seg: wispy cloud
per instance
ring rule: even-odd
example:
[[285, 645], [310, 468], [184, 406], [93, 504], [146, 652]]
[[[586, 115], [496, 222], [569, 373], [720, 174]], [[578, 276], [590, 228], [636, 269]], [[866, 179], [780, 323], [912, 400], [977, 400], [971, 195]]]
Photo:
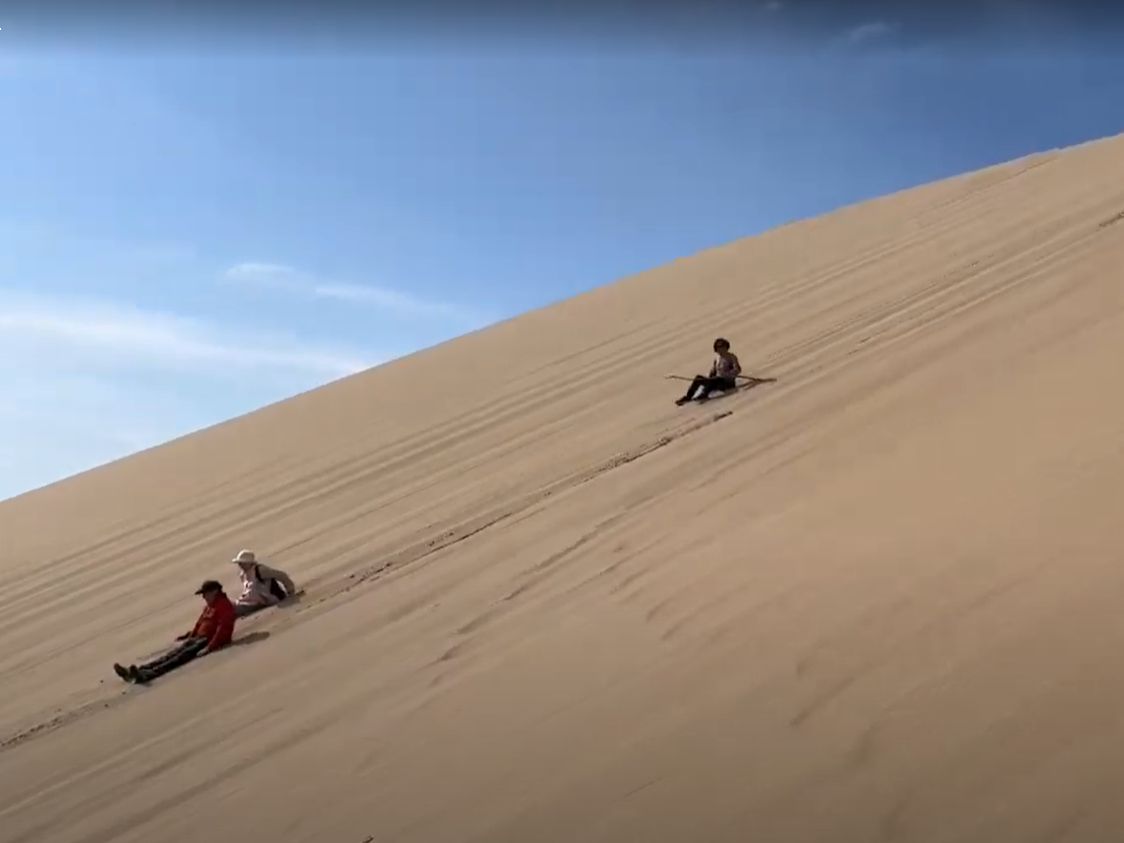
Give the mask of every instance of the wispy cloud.
[[195, 319], [125, 305], [112, 301], [0, 291], [0, 392], [6, 399], [0, 403], [0, 499], [168, 440], [375, 365], [383, 360], [245, 326]]
[[234, 326], [225, 327], [186, 318], [103, 302], [6, 295], [0, 297], [0, 345], [9, 346], [16, 342], [48, 344], [52, 349], [61, 346], [114, 356], [141, 365], [209, 365], [247, 369], [277, 369], [333, 377], [353, 374], [377, 362], [284, 338], [266, 336]]
[[150, 447], [220, 419], [211, 416], [183, 395], [182, 384], [156, 384], [142, 392], [108, 378], [68, 372], [35, 369], [0, 370], [5, 402], [0, 408], [0, 500], [5, 498], [145, 448]]
[[451, 302], [436, 301], [419, 297], [394, 289], [376, 286], [328, 281], [284, 264], [253, 261], [246, 261], [231, 266], [222, 274], [225, 279], [232, 282], [304, 296], [311, 299], [329, 300], [372, 307], [398, 316], [447, 319], [455, 322], [478, 325], [487, 320], [485, 315]]
[[770, 0], [770, 2], [765, 3], [763, 8], [767, 11], [775, 13], [779, 11], [783, 8], [784, 4], [781, 0]]
[[878, 20], [856, 26], [848, 30], [846, 34], [847, 40], [853, 44], [865, 43], [889, 36], [897, 27], [893, 24], [882, 20]]
[[253, 283], [278, 284], [296, 280], [299, 274], [294, 268], [281, 264], [257, 262], [242, 262], [227, 269], [223, 275], [230, 280]]

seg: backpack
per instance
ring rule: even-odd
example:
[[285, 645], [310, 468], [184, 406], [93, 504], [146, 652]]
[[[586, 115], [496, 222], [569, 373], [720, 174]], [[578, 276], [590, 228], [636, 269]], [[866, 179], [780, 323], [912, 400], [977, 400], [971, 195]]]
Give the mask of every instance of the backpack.
[[[284, 600], [289, 596], [279, 582], [274, 578], [269, 578], [269, 591], [279, 600]], [[265, 582], [260, 573], [259, 566], [255, 564], [254, 569], [254, 573], [255, 579], [259, 582]]]

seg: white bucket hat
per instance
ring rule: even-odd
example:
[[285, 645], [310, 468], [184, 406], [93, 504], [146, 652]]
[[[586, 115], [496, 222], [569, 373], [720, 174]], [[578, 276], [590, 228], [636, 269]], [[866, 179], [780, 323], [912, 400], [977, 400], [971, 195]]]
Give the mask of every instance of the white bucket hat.
[[242, 549], [231, 561], [238, 564], [247, 563], [255, 563], [256, 561], [255, 553], [251, 550], [247, 549]]

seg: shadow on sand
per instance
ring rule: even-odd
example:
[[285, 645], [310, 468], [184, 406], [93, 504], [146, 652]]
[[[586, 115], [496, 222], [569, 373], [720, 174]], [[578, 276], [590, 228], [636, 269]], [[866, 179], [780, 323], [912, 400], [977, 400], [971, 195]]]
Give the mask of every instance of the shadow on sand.
[[286, 608], [299, 605], [303, 602], [305, 592], [303, 589], [298, 591], [293, 595], [278, 603], [275, 608]]
[[272, 633], [263, 630], [249, 633], [243, 636], [237, 637], [232, 640], [229, 647], [238, 647], [252, 644], [269, 638]]

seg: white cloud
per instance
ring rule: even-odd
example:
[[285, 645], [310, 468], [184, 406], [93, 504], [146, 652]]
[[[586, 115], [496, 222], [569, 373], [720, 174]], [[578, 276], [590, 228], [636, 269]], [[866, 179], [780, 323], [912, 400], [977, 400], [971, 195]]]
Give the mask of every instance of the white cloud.
[[7, 295], [0, 297], [0, 344], [7, 348], [18, 342], [49, 347], [57, 351], [60, 345], [88, 353], [99, 353], [148, 367], [155, 365], [185, 365], [284, 370], [315, 374], [333, 378], [353, 374], [373, 364], [356, 356], [301, 343], [288, 338], [269, 337], [234, 327], [225, 328], [180, 317], [108, 303]]
[[0, 409], [0, 499], [69, 475], [107, 461], [163, 442], [203, 424], [196, 416], [199, 409], [185, 406], [174, 385], [141, 392], [114, 383], [113, 379], [55, 370], [24, 362], [22, 370], [14, 366], [0, 370], [5, 399]]
[[229, 280], [254, 282], [275, 283], [281, 280], [294, 278], [299, 273], [293, 268], [285, 265], [259, 262], [243, 262], [228, 268], [224, 274]]
[[0, 417], [0, 499], [165, 441], [382, 362], [356, 354], [304, 342], [292, 337], [191, 319], [103, 301], [0, 291]]
[[888, 22], [879, 20], [862, 24], [847, 31], [847, 39], [854, 44], [875, 40], [887, 36], [893, 32], [896, 27]]
[[57, 359], [43, 360], [37, 357], [0, 368], [0, 382], [6, 400], [0, 405], [0, 500], [164, 442], [255, 408], [275, 397], [259, 390], [248, 395], [241, 389], [219, 390], [212, 379], [197, 380], [188, 375], [168, 379], [161, 374], [138, 381], [135, 377], [119, 377], [119, 373], [91, 374], [85, 365], [59, 369]]
[[312, 298], [364, 305], [399, 316], [443, 318], [457, 322], [478, 325], [486, 321], [484, 315], [450, 302], [435, 301], [419, 297], [397, 290], [375, 286], [333, 282], [317, 278], [288, 265], [266, 262], [249, 261], [236, 264], [225, 270], [222, 277], [232, 282], [287, 292]]

